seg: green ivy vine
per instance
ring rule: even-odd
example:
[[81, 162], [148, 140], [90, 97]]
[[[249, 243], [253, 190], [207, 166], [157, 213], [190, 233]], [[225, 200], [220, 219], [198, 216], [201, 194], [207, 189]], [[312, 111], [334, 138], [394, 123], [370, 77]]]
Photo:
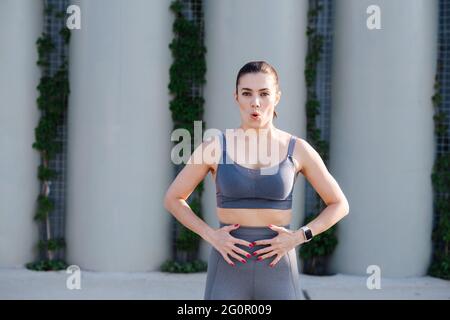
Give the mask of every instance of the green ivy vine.
[[[308, 38], [308, 48], [305, 63], [305, 69], [304, 73], [307, 91], [306, 108], [307, 136], [309, 142], [326, 163], [329, 157], [329, 147], [327, 141], [321, 139], [321, 131], [316, 124], [316, 117], [319, 113], [320, 103], [318, 99], [315, 87], [317, 74], [317, 64], [320, 62], [323, 45], [323, 36], [317, 32], [316, 25], [317, 18], [323, 8], [320, 4], [318, 0], [311, 0], [309, 4], [307, 29], [306, 34]], [[337, 244], [336, 229], [336, 224], [324, 232], [314, 237], [310, 242], [303, 244], [300, 248], [299, 252], [303, 266], [303, 273], [317, 275], [322, 275], [327, 274], [327, 259], [334, 250]], [[304, 225], [315, 219], [326, 206], [322, 199], [316, 194], [314, 195], [316, 212], [311, 213], [307, 212], [302, 225]]]
[[[177, 0], [171, 3], [170, 8], [175, 16], [173, 27], [174, 38], [169, 46], [172, 52], [173, 62], [170, 68], [170, 80], [168, 87], [173, 98], [170, 103], [170, 108], [175, 129], [182, 128], [188, 130], [193, 140], [194, 134], [194, 121], [202, 121], [202, 132], [206, 126], [203, 120], [203, 107], [204, 101], [203, 97], [194, 95], [192, 92], [194, 87], [200, 87], [205, 83], [206, 65], [205, 55], [206, 51], [201, 36], [201, 28], [195, 23], [186, 19], [182, 13], [184, 2]], [[207, 266], [205, 262], [197, 260], [198, 250], [201, 237], [176, 220], [176, 250], [175, 259], [166, 261], [161, 267], [161, 271], [172, 272], [194, 272], [205, 271]], [[198, 217], [202, 218], [201, 198], [204, 186], [202, 181], [188, 198], [189, 206]], [[190, 0], [196, 2], [195, 7], [201, 9], [201, 0]], [[191, 139], [191, 153], [195, 148], [194, 141]], [[178, 167], [177, 172], [182, 168]]]
[[[445, 279], [450, 280], [450, 254], [449, 250], [450, 238], [450, 153], [447, 146], [446, 150], [436, 155], [432, 171], [431, 177], [433, 188], [434, 207], [436, 215], [432, 237], [434, 244], [434, 249], [432, 262], [429, 268], [428, 273], [433, 276]], [[440, 91], [440, 84], [437, 73], [435, 77], [434, 94], [432, 97], [432, 101], [435, 113], [433, 117], [435, 126], [435, 135], [436, 141], [446, 141], [448, 145], [448, 130], [446, 113], [441, 110], [442, 98]], [[438, 70], [443, 62], [438, 61]]]
[[[57, 127], [63, 122], [63, 116], [67, 108], [69, 90], [67, 57], [63, 55], [63, 61], [54, 75], [49, 75], [48, 69], [50, 65], [49, 58], [55, 47], [50, 35], [44, 31], [36, 42], [38, 54], [37, 64], [41, 69], [43, 74], [37, 87], [39, 94], [37, 101], [38, 109], [42, 112], [38, 125], [35, 129], [35, 141], [31, 147], [40, 152], [41, 162], [38, 168], [37, 176], [41, 183], [41, 189], [37, 199], [37, 206], [34, 218], [42, 227], [43, 234], [37, 245], [41, 257], [45, 255], [45, 259], [32, 262], [25, 264], [28, 269], [41, 271], [66, 269], [67, 265], [64, 261], [55, 258], [57, 251], [65, 247], [65, 239], [53, 237], [51, 231], [50, 215], [54, 209], [54, 203], [49, 197], [51, 183], [59, 174], [48, 166], [50, 162], [62, 149], [61, 142], [57, 141]], [[45, 7], [44, 13], [47, 17], [53, 15], [58, 19], [64, 19], [66, 12], [54, 12], [54, 6], [49, 5]], [[60, 32], [65, 44], [69, 44], [70, 32], [67, 28], [63, 27]]]

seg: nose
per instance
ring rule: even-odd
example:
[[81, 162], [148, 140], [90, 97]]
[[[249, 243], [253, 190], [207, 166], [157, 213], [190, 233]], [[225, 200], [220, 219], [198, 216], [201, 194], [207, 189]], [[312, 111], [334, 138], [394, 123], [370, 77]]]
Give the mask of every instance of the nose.
[[256, 98], [252, 100], [251, 105], [251, 106], [255, 108], [256, 106], [256, 108], [260, 107], [259, 99], [257, 96]]

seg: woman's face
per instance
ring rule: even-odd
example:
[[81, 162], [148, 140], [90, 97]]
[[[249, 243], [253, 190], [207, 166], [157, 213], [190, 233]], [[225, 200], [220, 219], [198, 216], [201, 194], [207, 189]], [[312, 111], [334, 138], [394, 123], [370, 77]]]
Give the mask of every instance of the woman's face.
[[274, 75], [260, 72], [257, 73], [248, 73], [240, 77], [238, 87], [238, 93], [234, 92], [235, 99], [239, 106], [243, 125], [254, 128], [265, 127], [270, 124], [273, 118], [273, 114], [275, 107], [278, 103], [282, 92], [276, 92], [276, 85]]

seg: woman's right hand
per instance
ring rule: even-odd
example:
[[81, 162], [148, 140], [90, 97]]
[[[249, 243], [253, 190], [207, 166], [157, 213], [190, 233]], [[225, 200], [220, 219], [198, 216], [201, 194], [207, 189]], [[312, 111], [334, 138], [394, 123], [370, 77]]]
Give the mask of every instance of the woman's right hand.
[[223, 257], [227, 263], [233, 266], [235, 265], [228, 256], [229, 255], [242, 262], [243, 264], [247, 261], [236, 253], [239, 253], [248, 258], [252, 256], [246, 251], [236, 246], [236, 244], [240, 244], [252, 248], [253, 244], [245, 240], [236, 238], [230, 235], [230, 231], [234, 230], [240, 227], [238, 223], [234, 225], [227, 225], [215, 230], [214, 231], [211, 238], [211, 244]]

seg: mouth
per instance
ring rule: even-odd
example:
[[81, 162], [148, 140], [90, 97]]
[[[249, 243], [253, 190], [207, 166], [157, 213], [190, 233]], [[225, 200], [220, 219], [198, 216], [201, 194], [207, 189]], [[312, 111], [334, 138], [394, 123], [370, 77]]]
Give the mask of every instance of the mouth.
[[251, 118], [256, 119], [260, 118], [260, 114], [256, 112], [253, 112], [250, 114]]

